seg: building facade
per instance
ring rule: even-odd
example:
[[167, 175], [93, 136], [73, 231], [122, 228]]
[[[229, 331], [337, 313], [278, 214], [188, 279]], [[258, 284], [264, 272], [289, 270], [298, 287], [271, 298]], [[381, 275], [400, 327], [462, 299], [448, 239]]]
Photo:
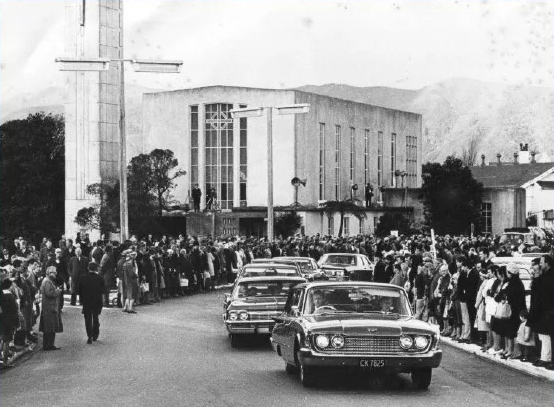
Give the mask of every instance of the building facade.
[[[190, 191], [198, 183], [202, 191], [201, 209], [206, 207], [206, 191], [215, 190], [222, 212], [215, 233], [261, 235], [265, 234], [268, 191], [267, 160], [267, 120], [263, 117], [233, 119], [230, 113], [232, 109], [310, 104], [310, 113], [294, 115], [273, 115], [273, 194], [276, 213], [291, 208], [297, 198], [291, 180], [295, 177], [306, 181], [304, 186], [297, 186], [298, 211], [303, 218], [303, 233], [337, 233], [339, 228], [338, 219], [326, 219], [319, 207], [324, 201], [351, 199], [363, 205], [365, 185], [371, 184], [374, 189], [374, 200], [378, 205], [368, 209], [368, 216], [361, 222], [354, 218], [345, 220], [345, 234], [370, 233], [374, 228], [376, 218], [386, 211], [382, 190], [388, 188], [417, 188], [421, 186], [421, 115], [298, 91], [214, 86], [148, 94], [143, 95], [143, 152], [147, 153], [156, 148], [172, 149], [179, 161], [179, 167], [187, 171], [187, 175], [179, 179], [174, 195], [182, 203], [191, 202]], [[414, 211], [408, 207], [402, 207], [408, 214]], [[359, 185], [357, 191], [350, 188], [355, 184]]]
[[520, 228], [528, 226], [528, 222], [534, 216], [538, 227], [552, 227], [552, 210], [554, 206], [554, 163], [539, 163], [534, 161], [534, 154], [530, 154], [526, 149], [514, 154], [514, 161], [502, 161], [501, 156], [497, 154], [497, 161], [486, 165], [484, 156], [482, 156], [482, 165], [471, 167], [474, 178], [483, 184], [484, 190], [482, 208], [482, 232], [493, 234], [502, 234], [506, 228]]

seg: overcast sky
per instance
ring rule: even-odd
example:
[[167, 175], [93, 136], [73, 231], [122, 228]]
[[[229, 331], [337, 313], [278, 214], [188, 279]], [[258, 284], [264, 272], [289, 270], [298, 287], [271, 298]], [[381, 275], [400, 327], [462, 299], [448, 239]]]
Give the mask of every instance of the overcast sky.
[[[127, 80], [149, 87], [169, 89], [219, 84], [275, 88], [284, 88], [310, 84], [339, 83], [361, 86], [386, 86], [415, 89], [452, 77], [464, 77], [496, 82], [554, 87], [554, 75], [554, 1], [421, 1], [347, 1], [339, 2], [319, 0], [289, 1], [252, 0], [246, 1], [124, 0], [124, 12], [126, 57], [166, 59], [182, 59], [184, 64], [181, 75], [128, 74]], [[4, 101], [21, 92], [31, 92], [53, 86], [63, 86], [63, 76], [53, 60], [64, 53], [64, 1], [0, 0], [0, 34], [1, 96]]]

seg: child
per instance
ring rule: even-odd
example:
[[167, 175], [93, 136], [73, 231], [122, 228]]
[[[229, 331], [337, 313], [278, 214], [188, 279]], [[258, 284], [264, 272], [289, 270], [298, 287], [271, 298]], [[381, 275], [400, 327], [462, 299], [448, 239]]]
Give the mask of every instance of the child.
[[522, 321], [518, 330], [517, 339], [516, 341], [519, 346], [521, 350], [521, 362], [530, 362], [531, 353], [535, 345], [534, 337], [533, 333], [526, 323], [527, 322], [528, 314], [527, 310], [525, 308], [520, 311], [520, 320]]

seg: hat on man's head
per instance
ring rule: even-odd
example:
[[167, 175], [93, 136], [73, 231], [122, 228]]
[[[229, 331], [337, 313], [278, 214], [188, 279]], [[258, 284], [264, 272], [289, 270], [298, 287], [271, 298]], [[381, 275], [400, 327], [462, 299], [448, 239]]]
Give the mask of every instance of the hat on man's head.
[[131, 254], [132, 250], [131, 249], [128, 249], [124, 250], [121, 254], [124, 256], [129, 256]]
[[89, 262], [88, 265], [88, 270], [94, 272], [98, 271], [98, 264], [94, 262]]
[[515, 275], [519, 275], [519, 269], [517, 265], [513, 263], [509, 263], [507, 267], [507, 272], [510, 274]]

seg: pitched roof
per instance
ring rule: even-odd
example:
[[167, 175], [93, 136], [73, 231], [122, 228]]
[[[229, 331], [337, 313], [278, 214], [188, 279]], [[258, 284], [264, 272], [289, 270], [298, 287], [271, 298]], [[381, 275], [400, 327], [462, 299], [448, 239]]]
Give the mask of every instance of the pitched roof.
[[547, 163], [531, 163], [519, 164], [509, 163], [495, 164], [483, 166], [476, 166], [470, 167], [474, 178], [478, 181], [482, 183], [485, 188], [517, 188], [521, 187], [526, 183], [536, 178], [550, 169], [554, 168], [554, 162]]

